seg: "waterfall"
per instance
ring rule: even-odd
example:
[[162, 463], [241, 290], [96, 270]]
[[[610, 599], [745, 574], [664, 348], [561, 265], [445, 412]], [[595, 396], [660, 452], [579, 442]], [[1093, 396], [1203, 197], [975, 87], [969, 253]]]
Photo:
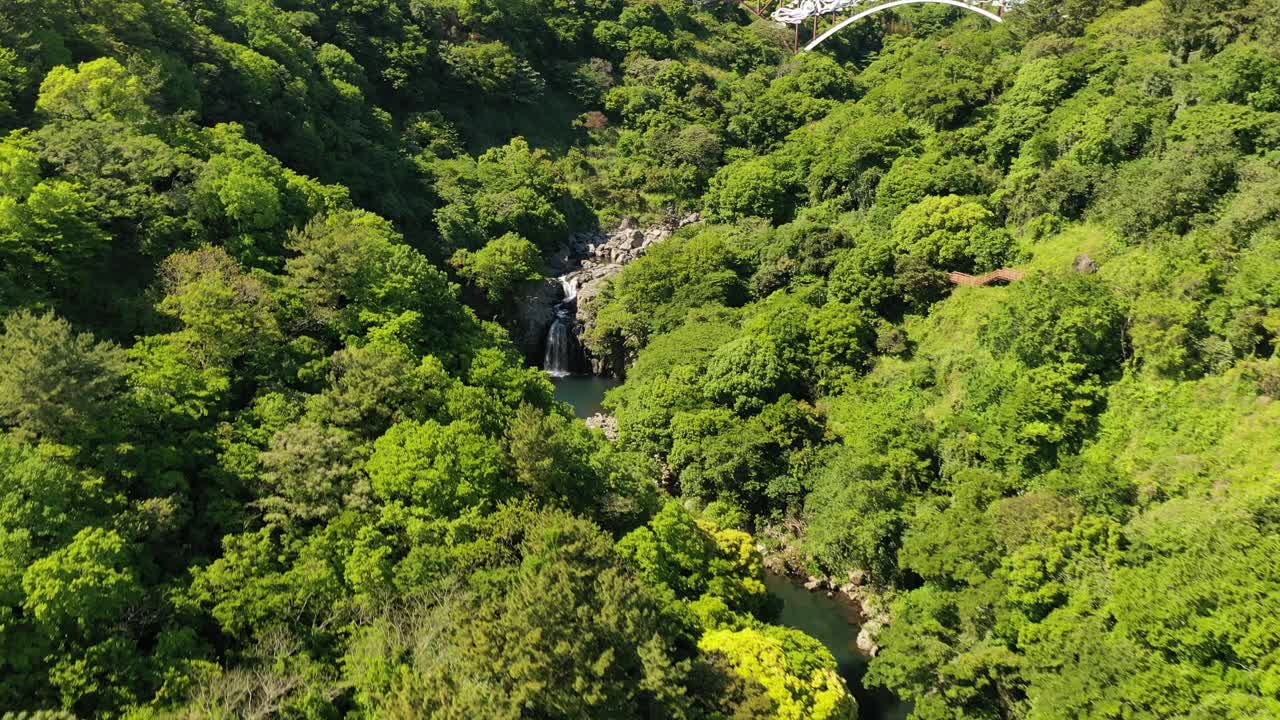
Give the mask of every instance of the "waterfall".
[[561, 378], [572, 375], [581, 365], [581, 354], [576, 335], [576, 302], [578, 287], [578, 280], [563, 275], [560, 279], [564, 297], [554, 308], [555, 317], [548, 331], [543, 363], [543, 368], [553, 377]]

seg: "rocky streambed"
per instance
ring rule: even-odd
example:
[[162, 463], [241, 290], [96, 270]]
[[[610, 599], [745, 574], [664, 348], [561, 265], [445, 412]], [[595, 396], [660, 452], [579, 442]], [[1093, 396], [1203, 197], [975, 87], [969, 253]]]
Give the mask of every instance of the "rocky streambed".
[[757, 548], [763, 557], [766, 570], [773, 575], [786, 578], [809, 592], [823, 595], [846, 607], [858, 628], [856, 646], [859, 653], [869, 658], [878, 654], [880, 648], [876, 640], [878, 633], [891, 622], [888, 598], [869, 583], [867, 574], [861, 571], [852, 571], [841, 577], [812, 575], [807, 568], [808, 560], [798, 544], [805, 530], [799, 520], [766, 527], [757, 534], [760, 541]]
[[[681, 228], [700, 222], [702, 217], [694, 213], [668, 222], [641, 228], [634, 219], [625, 219], [611, 231], [594, 230], [577, 232], [569, 236], [548, 262], [549, 268], [555, 276], [525, 284], [517, 292], [514, 311], [508, 326], [513, 338], [530, 363], [541, 365], [546, 354], [548, 335], [556, 321], [558, 311], [564, 318], [566, 311], [573, 318], [573, 334], [580, 339], [594, 324], [597, 299], [601, 291], [626, 265], [647, 253], [653, 246], [666, 240]], [[625, 357], [594, 357], [585, 352], [576, 371], [590, 374], [620, 376], [625, 372]]]

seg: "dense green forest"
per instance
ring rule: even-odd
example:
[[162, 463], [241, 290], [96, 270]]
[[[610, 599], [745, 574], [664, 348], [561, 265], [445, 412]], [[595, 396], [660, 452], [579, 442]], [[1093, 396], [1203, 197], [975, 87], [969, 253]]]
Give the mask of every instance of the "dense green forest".
[[[788, 31], [729, 4], [640, 0], [0, 0], [0, 710], [51, 718], [679, 718], [855, 720], [858, 706], [819, 642], [779, 624], [756, 543], [791, 556], [812, 575], [864, 576], [891, 614], [866, 680], [913, 703], [915, 720], [1237, 720], [1280, 717], [1280, 10], [1278, 0], [1030, 0], [1002, 24], [939, 5], [901, 9], [848, 29], [815, 53], [791, 54]], [[573, 231], [698, 211], [703, 217], [628, 266], [601, 294], [583, 341], [595, 355], [627, 358], [626, 380], [606, 401], [620, 428], [615, 442], [577, 420], [504, 329], [517, 291]], [[953, 287], [947, 276], [1006, 267], [1026, 272], [1009, 286]]]

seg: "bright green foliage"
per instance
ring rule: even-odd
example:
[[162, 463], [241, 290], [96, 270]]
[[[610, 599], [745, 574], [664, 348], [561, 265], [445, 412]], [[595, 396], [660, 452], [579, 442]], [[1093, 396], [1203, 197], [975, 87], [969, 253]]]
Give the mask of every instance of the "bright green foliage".
[[403, 343], [379, 338], [367, 345], [344, 348], [328, 358], [328, 387], [307, 400], [307, 415], [324, 424], [342, 428], [365, 440], [375, 439], [395, 422], [407, 418], [429, 417], [440, 410], [445, 401], [445, 393], [452, 382], [438, 358], [427, 356], [418, 361]]
[[[1012, 85], [1002, 96], [998, 106], [995, 125], [987, 139], [994, 157], [999, 161], [1008, 163], [1019, 146], [1033, 135], [1055, 104], [1062, 99], [1068, 87], [1069, 78], [1061, 64], [1050, 58], [1040, 58], [1021, 65]], [[1043, 3], [1053, 8], [1055, 14], [1064, 4], [1059, 2]]]
[[29, 138], [24, 133], [14, 132], [8, 134], [0, 146], [0, 192], [9, 197], [18, 198], [27, 197], [39, 182], [41, 177], [39, 158], [33, 148]]
[[740, 259], [731, 234], [711, 228], [691, 237], [676, 237], [665, 242], [637, 261], [604, 291], [605, 306], [597, 313], [595, 326], [588, 331], [587, 340], [597, 352], [606, 356], [617, 347], [634, 351], [645, 345], [653, 334], [674, 329], [684, 320], [689, 309], [717, 305], [733, 306], [745, 300]]
[[582, 425], [561, 414], [545, 412], [532, 405], [522, 404], [511, 420], [508, 433], [513, 474], [522, 494], [548, 506], [570, 510], [593, 518], [607, 529], [616, 530], [633, 527], [639, 519], [651, 513], [657, 500], [646, 476], [647, 467], [634, 455], [612, 451], [607, 444], [603, 447]]
[[897, 158], [876, 187], [876, 203], [886, 207], [903, 207], [923, 200], [929, 196], [943, 196], [951, 194], [968, 195], [979, 194], [988, 190], [991, 181], [984, 170], [972, 157], [949, 157], [937, 150], [930, 150], [921, 155], [902, 155]]
[[[112, 498], [103, 478], [78, 471], [71, 463], [68, 450], [55, 446], [25, 447], [6, 439], [0, 443], [0, 534], [0, 591], [0, 670], [6, 681], [0, 682], [0, 702], [7, 707], [38, 707], [52, 695], [40, 677], [62, 636], [62, 628], [37, 625], [25, 609], [28, 594], [23, 588], [23, 576], [30, 572], [31, 565], [69, 542], [77, 533], [118, 506], [118, 498]], [[58, 602], [76, 602], [63, 594]], [[51, 606], [46, 617], [51, 618], [56, 611]]]
[[504, 146], [491, 149], [475, 160], [441, 161], [435, 169], [437, 191], [450, 203], [437, 212], [436, 218], [443, 239], [448, 247], [459, 249], [474, 249], [484, 245], [486, 240], [513, 233], [530, 240], [544, 250], [553, 248], [564, 239], [567, 228], [565, 188], [555, 168], [542, 150], [533, 150], [523, 138], [516, 138]]
[[360, 481], [355, 443], [349, 434], [332, 427], [305, 423], [288, 426], [272, 436], [270, 447], [261, 454], [262, 480], [267, 489], [260, 503], [268, 521], [289, 522], [329, 518], [338, 513], [344, 504], [359, 499], [350, 497]]
[[1271, 271], [1280, 257], [1280, 240], [1273, 237], [1261, 238], [1240, 257], [1238, 271], [1229, 281], [1214, 313], [1215, 327], [1240, 355], [1266, 354], [1268, 347], [1274, 353], [1278, 346], [1276, 339], [1280, 332], [1280, 306], [1276, 275]]
[[127, 124], [136, 124], [147, 119], [146, 91], [140, 79], [130, 73], [116, 60], [109, 57], [82, 64], [75, 70], [61, 66], [53, 69], [44, 80], [36, 106], [39, 111], [61, 120], [94, 120], [117, 121]]
[[382, 500], [409, 503], [431, 517], [450, 517], [468, 507], [483, 506], [494, 502], [506, 494], [501, 456], [476, 425], [460, 422], [442, 425], [434, 421], [423, 423], [408, 422], [397, 424], [378, 440], [368, 465], [372, 487]]
[[538, 100], [545, 86], [545, 82], [526, 60], [513, 54], [510, 48], [501, 42], [467, 43], [449, 46], [444, 49], [443, 57], [452, 74], [473, 88], [486, 94], [519, 102], [532, 103]]
[[791, 183], [786, 172], [775, 166], [768, 158], [758, 158], [728, 166], [713, 178], [704, 201], [704, 207], [712, 220], [731, 221], [747, 217], [760, 217], [777, 221], [785, 217], [790, 210]]
[[641, 718], [657, 713], [677, 717], [695, 717], [691, 665], [682, 635], [690, 629], [663, 608], [647, 587], [621, 570], [608, 537], [586, 522], [562, 516], [550, 515], [533, 519], [518, 550], [523, 559], [504, 594], [469, 606], [456, 600], [424, 616], [390, 619], [367, 629], [348, 662], [361, 669], [370, 708], [383, 717], [409, 717], [426, 702], [437, 708], [435, 717], [519, 717], [529, 711], [555, 716]]
[[817, 477], [807, 503], [810, 516], [809, 540], [814, 556], [827, 566], [835, 569], [862, 568], [884, 577], [891, 577], [894, 573], [896, 544], [906, 521], [904, 506], [908, 496], [896, 479], [873, 461], [865, 461], [849, 451], [837, 456]]
[[480, 250], [472, 252], [463, 249], [454, 254], [451, 263], [461, 275], [485, 291], [490, 302], [497, 303], [506, 298], [519, 282], [540, 278], [541, 257], [537, 248], [528, 240], [513, 233], [509, 233], [488, 243]]
[[466, 320], [453, 302], [454, 290], [444, 275], [423, 256], [403, 243], [387, 221], [365, 212], [343, 212], [317, 220], [293, 236], [289, 247], [298, 254], [286, 263], [287, 285], [298, 292], [306, 312], [340, 338], [360, 335], [376, 327], [404, 324], [412, 328], [411, 335], [436, 348], [450, 348], [448, 337], [466, 328]]
[[24, 576], [23, 589], [26, 595], [25, 608], [37, 623], [52, 635], [72, 639], [99, 635], [109, 621], [117, 617], [128, 605], [136, 600], [140, 590], [128, 564], [127, 549], [122, 538], [114, 532], [96, 528], [89, 528], [78, 533], [66, 547], [31, 565]]
[[[618, 415], [626, 418], [626, 432], [621, 438], [623, 444], [638, 451], [651, 453], [669, 450], [672, 439], [672, 420], [675, 413], [703, 407], [705, 403], [700, 392], [700, 369], [696, 364], [700, 358], [684, 355], [679, 359], [690, 360], [692, 364], [685, 364], [655, 372], [633, 386], [625, 386], [610, 397], [610, 402], [615, 403]], [[628, 391], [633, 387], [641, 387], [645, 392], [634, 395]], [[695, 332], [706, 330], [705, 326], [688, 326]], [[730, 328], [713, 328], [725, 333], [732, 333]]]
[[1011, 258], [1011, 239], [995, 226], [993, 214], [977, 203], [969, 202], [955, 195], [943, 197], [928, 197], [904, 210], [894, 221], [892, 231], [898, 253], [917, 257], [932, 266], [951, 270], [983, 272], [1001, 267]]
[[[1080, 365], [1055, 365], [1026, 369], [1007, 363], [995, 363], [974, 371], [969, 381], [967, 401], [957, 419], [957, 425], [983, 429], [967, 438], [969, 449], [1002, 466], [1013, 475], [1034, 474], [1054, 467], [1063, 453], [1077, 451], [1083, 441], [1094, 428], [1093, 417], [1103, 404], [1100, 382], [1084, 373]], [[981, 413], [981, 419], [973, 417], [970, 413]]]
[[87, 280], [93, 272], [93, 265], [105, 256], [110, 238], [96, 225], [95, 208], [83, 187], [74, 182], [42, 177], [37, 143], [24, 131], [15, 131], [0, 141], [0, 260], [0, 300], [10, 306], [56, 299], [83, 299], [83, 291], [73, 286]]
[[223, 365], [238, 358], [269, 355], [281, 338], [281, 332], [272, 311], [269, 291], [261, 280], [248, 274], [221, 248], [208, 248], [196, 251], [171, 255], [160, 267], [161, 282], [166, 294], [156, 309], [180, 322], [183, 328], [180, 342], [187, 344], [193, 361], [203, 367]]
[[781, 396], [789, 385], [784, 362], [776, 346], [767, 338], [745, 336], [723, 346], [713, 355], [708, 363], [704, 390], [709, 400], [730, 406], [739, 411], [756, 410]]
[[210, 417], [220, 408], [232, 384], [224, 368], [216, 367], [200, 368], [189, 354], [191, 345], [182, 333], [148, 338], [129, 349], [129, 356], [132, 363], [129, 375], [130, 394], [140, 425], [153, 428], [168, 427], [169, 431], [189, 429], [194, 425]]
[[851, 720], [857, 716], [857, 705], [835, 672], [834, 661], [828, 651], [812, 638], [791, 629], [773, 627], [765, 630], [713, 630], [704, 635], [698, 646], [704, 651], [723, 653], [738, 673], [763, 685], [769, 696], [776, 703], [775, 716], [781, 720]]
[[736, 107], [730, 106], [729, 134], [751, 148], [766, 149], [780, 141], [791, 131], [809, 122], [819, 119], [837, 106], [838, 102], [854, 96], [854, 84], [845, 69], [829, 55], [818, 53], [805, 53], [796, 56], [784, 66], [777, 77], [766, 80], [763, 73], [753, 73], [742, 78], [742, 92], [733, 94]]
[[970, 471], [945, 510], [922, 503], [903, 538], [899, 559], [902, 566], [930, 580], [949, 586], [961, 583], [981, 584], [982, 579], [993, 572], [1000, 564], [1002, 549], [992, 517], [983, 511], [999, 490], [997, 474], [983, 479], [979, 471]]
[[223, 123], [205, 132], [211, 153], [192, 183], [190, 209], [208, 241], [226, 243], [228, 251], [245, 266], [278, 269], [288, 230], [308, 223], [315, 214], [350, 209], [346, 188], [325, 186], [296, 174], [245, 138], [245, 128]]
[[[0, 635], [0, 708], [88, 717], [852, 718], [855, 706], [817, 643], [764, 622], [773, 616], [750, 527], [797, 570], [868, 581], [869, 601], [890, 611], [866, 680], [911, 702], [916, 720], [1247, 720], [1280, 716], [1276, 484], [1280, 418], [1280, 20], [1273, 0], [1027, 0], [997, 25], [947, 7], [913, 7], [846, 29], [817, 52], [792, 55], [789, 34], [735, 6], [639, 0], [517, 2], [249, 0], [0, 0]], [[641, 227], [683, 224], [697, 211], [710, 221], [680, 230], [582, 298], [585, 340], [596, 361], [627, 380], [605, 402], [619, 424], [616, 442], [578, 422], [503, 329], [520, 323], [512, 289], [562, 260], [571, 239], [633, 217]], [[947, 273], [1022, 269], [1012, 287], [954, 287]]]
[[133, 679], [128, 676], [136, 669], [136, 649], [130, 639], [110, 632], [113, 625], [132, 608], [139, 607], [144, 590], [135, 572], [130, 548], [117, 532], [100, 528], [86, 528], [75, 535], [67, 545], [30, 565], [22, 577], [23, 610], [56, 649], [54, 666], [49, 676], [59, 690], [65, 707], [90, 707], [133, 700], [130, 690]]
[[1121, 326], [1123, 309], [1119, 300], [1104, 284], [1090, 277], [1078, 275], [1033, 277], [1014, 287], [1008, 301], [982, 331], [982, 339], [994, 353], [1015, 357], [1031, 368], [1051, 363], [1078, 363], [1091, 372], [1114, 368], [1122, 356]]
[[1164, 37], [1171, 51], [1186, 60], [1191, 52], [1198, 50], [1213, 52], [1221, 49], [1235, 36], [1257, 11], [1249, 3], [1238, 0], [1174, 0], [1164, 4]]
[[203, 607], [225, 633], [246, 642], [256, 633], [317, 621], [338, 611], [344, 594], [340, 567], [335, 567], [333, 555], [344, 549], [337, 543], [350, 533], [350, 524], [368, 520], [360, 517], [346, 517], [346, 527], [337, 527], [325, 534], [317, 535], [314, 543], [305, 545], [282, 541], [274, 529], [267, 528], [254, 532], [225, 536], [219, 559], [193, 570], [193, 577], [181, 600], [195, 607]]
[[916, 712], [925, 718], [974, 718], [988, 716], [1003, 692], [1009, 692], [1001, 677], [1017, 668], [1017, 656], [999, 643], [976, 638], [983, 609], [982, 596], [969, 599], [962, 595], [927, 586], [910, 594], [894, 606], [895, 624], [880, 635], [886, 647], [867, 676], [868, 684], [894, 687], [901, 695], [915, 703]]
[[618, 542], [617, 551], [637, 569], [640, 576], [647, 584], [678, 599], [691, 602], [719, 600], [731, 611], [762, 616], [767, 609], [767, 593], [762, 581], [763, 567], [747, 533], [732, 529], [722, 530], [706, 521], [699, 521], [674, 501], [669, 501], [647, 526], [636, 529]]
[[1029, 0], [1013, 20], [1020, 26], [1033, 34], [1052, 33], [1067, 37], [1080, 34], [1090, 22], [1108, 10], [1121, 7], [1126, 3], [1115, 0], [1105, 0], [1101, 2], [1091, 2], [1084, 0], [1066, 0], [1059, 2], [1048, 0]]
[[0, 126], [6, 126], [11, 123], [16, 113], [13, 104], [13, 96], [26, 71], [19, 63], [17, 54], [8, 48], [2, 48], [0, 52]]
[[815, 202], [836, 199], [843, 205], [870, 206], [880, 179], [898, 157], [915, 144], [917, 136], [906, 118], [897, 114], [865, 116], [846, 110], [828, 116], [808, 137], [797, 138], [798, 149], [812, 157], [807, 183], [810, 198]]
[[804, 469], [805, 452], [815, 442], [818, 426], [811, 407], [786, 395], [775, 403], [764, 407], [758, 415], [744, 419], [728, 409], [715, 408], [675, 414], [671, 423], [671, 445], [667, 461], [678, 475], [683, 493], [707, 501], [721, 498], [744, 510], [758, 514], [772, 504], [790, 504], [797, 499], [797, 473]]
[[810, 335], [808, 351], [820, 383], [835, 383], [845, 375], [863, 368], [870, 350], [872, 337], [867, 316], [860, 307], [849, 303], [829, 302], [810, 317], [808, 330]]
[[[855, 98], [796, 129], [771, 95], [788, 77], [805, 75], [810, 58], [775, 76], [733, 78], [720, 98], [735, 111], [721, 169], [702, 198], [704, 211], [735, 228], [713, 232], [733, 243], [735, 272], [751, 295], [707, 306], [700, 276], [682, 276], [697, 245], [679, 238], [623, 271], [596, 309], [592, 349], [635, 356], [626, 385], [611, 397], [624, 445], [660, 455], [673, 471], [682, 494], [745, 514], [758, 524], [803, 518], [806, 560], [836, 577], [858, 569], [899, 596], [869, 679], [913, 701], [918, 718], [1251, 717], [1271, 713], [1270, 660], [1242, 661], [1235, 628], [1250, 613], [1217, 592], [1238, 585], [1265, 594], [1270, 572], [1225, 561], [1273, 532], [1266, 483], [1277, 456], [1265, 429], [1275, 391], [1274, 222], [1276, 128], [1270, 79], [1277, 29], [1263, 2], [1030, 3], [998, 30], [963, 23], [936, 36], [935, 17], [912, 15], [914, 37], [895, 37], [859, 70]], [[707, 111], [663, 97], [658, 82], [625, 79], [611, 107], [628, 127], [653, 127], [662, 113], [685, 119]], [[777, 443], [764, 417], [788, 403], [785, 392], [812, 402], [820, 411], [807, 441]], [[946, 272], [982, 273], [1002, 266], [1028, 272], [1010, 288], [951, 289]], [[698, 606], [703, 621], [730, 623], [725, 607]], [[639, 141], [622, 133], [618, 144], [634, 159]], [[1205, 588], [1181, 603], [1175, 583]], [[1245, 655], [1260, 659], [1272, 650], [1265, 640]], [[696, 73], [684, 72], [686, 94], [696, 95]], [[818, 105], [793, 97], [798, 116]]]

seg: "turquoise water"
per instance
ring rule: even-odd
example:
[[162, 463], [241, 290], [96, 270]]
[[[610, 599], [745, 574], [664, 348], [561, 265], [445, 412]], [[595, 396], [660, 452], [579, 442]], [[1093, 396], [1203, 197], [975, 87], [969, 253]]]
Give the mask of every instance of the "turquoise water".
[[857, 699], [859, 706], [859, 720], [905, 720], [911, 712], [910, 705], [899, 700], [886, 691], [876, 688], [863, 688], [861, 681], [866, 671], [868, 659], [856, 648], [856, 638], [859, 631], [857, 614], [853, 609], [821, 592], [810, 592], [788, 578], [770, 573], [766, 575], [766, 584], [769, 590], [784, 602], [779, 624], [803, 631], [821, 642], [831, 651], [837, 662], [840, 673]]
[[551, 379], [555, 387], [555, 399], [573, 404], [577, 417], [585, 419], [603, 410], [601, 403], [606, 392], [620, 384], [618, 380], [593, 376], [571, 376]]
[[[899, 700], [887, 691], [863, 688], [861, 681], [867, 666], [867, 658], [856, 648], [856, 639], [859, 629], [856, 611], [820, 592], [810, 592], [786, 577], [767, 573], [766, 583], [770, 591], [784, 602], [778, 623], [805, 632], [818, 640], [831, 651], [837, 662], [840, 673], [859, 702], [859, 720], [905, 720], [911, 712], [910, 705]], [[606, 392], [620, 384], [616, 379], [591, 376], [572, 376], [552, 379], [555, 389], [555, 399], [572, 404], [578, 417], [586, 418], [603, 411], [601, 404]]]

